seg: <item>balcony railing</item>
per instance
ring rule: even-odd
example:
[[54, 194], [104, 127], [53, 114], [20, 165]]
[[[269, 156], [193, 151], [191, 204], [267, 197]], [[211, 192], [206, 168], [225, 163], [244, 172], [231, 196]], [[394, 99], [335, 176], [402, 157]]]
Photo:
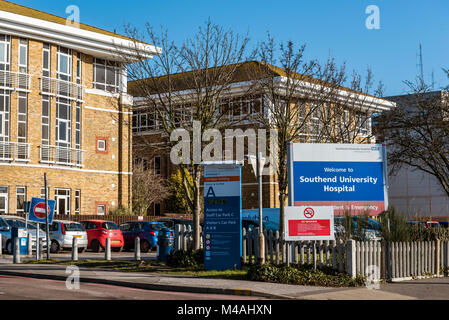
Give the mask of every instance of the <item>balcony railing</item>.
[[62, 147], [57, 146], [41, 145], [40, 148], [40, 159], [41, 163], [53, 164], [60, 165], [69, 166], [82, 167], [83, 165], [84, 151], [82, 150]]
[[30, 90], [31, 84], [31, 75], [24, 73], [13, 72], [7, 71], [0, 71], [0, 88], [5, 89], [12, 89], [20, 91], [21, 90]]
[[0, 142], [0, 161], [15, 161], [26, 162], [30, 161], [30, 144], [26, 143], [6, 142]]
[[83, 86], [75, 83], [58, 79], [46, 77], [40, 77], [40, 89], [42, 94], [50, 95], [55, 96], [61, 97], [73, 100], [83, 100], [84, 94], [84, 90]]

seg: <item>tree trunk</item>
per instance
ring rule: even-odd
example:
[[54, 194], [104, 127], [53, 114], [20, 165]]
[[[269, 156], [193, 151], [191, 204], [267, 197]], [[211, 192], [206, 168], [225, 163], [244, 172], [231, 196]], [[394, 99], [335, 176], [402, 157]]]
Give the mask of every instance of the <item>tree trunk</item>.
[[200, 190], [201, 183], [201, 174], [199, 165], [195, 165], [194, 172], [195, 195], [194, 204], [193, 216], [194, 242], [194, 246], [195, 250], [199, 250], [201, 245], [200, 225], [201, 207], [201, 193], [200, 195], [201, 189]]

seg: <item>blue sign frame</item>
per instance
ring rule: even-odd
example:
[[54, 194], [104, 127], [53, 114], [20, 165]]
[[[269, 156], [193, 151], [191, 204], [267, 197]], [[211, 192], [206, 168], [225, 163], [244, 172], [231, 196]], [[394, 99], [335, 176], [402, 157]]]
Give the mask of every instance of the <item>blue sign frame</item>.
[[[39, 223], [46, 224], [46, 219], [44, 218], [38, 218], [34, 213], [34, 207], [40, 203], [44, 203], [45, 206], [45, 199], [37, 198], [32, 198], [32, 199], [29, 206], [28, 216], [28, 220], [31, 221]], [[48, 200], [47, 202], [48, 206], [50, 209], [50, 211], [48, 215], [48, 222], [50, 225], [53, 221], [54, 211], [56, 202], [53, 200]]]
[[242, 218], [241, 175], [241, 165], [227, 165], [205, 165], [204, 175], [205, 179], [204, 186], [204, 225], [203, 236], [205, 257], [204, 258], [204, 266], [206, 270], [216, 270], [241, 269], [242, 243]]

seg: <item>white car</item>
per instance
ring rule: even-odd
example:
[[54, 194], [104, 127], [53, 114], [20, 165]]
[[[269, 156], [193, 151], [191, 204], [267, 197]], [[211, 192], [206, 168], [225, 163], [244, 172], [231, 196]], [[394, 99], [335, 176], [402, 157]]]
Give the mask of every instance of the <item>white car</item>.
[[50, 249], [52, 253], [57, 253], [63, 249], [72, 248], [73, 237], [77, 237], [78, 251], [82, 252], [88, 247], [88, 241], [87, 234], [84, 228], [80, 223], [71, 221], [59, 221], [55, 220], [49, 227], [49, 232], [51, 243]]

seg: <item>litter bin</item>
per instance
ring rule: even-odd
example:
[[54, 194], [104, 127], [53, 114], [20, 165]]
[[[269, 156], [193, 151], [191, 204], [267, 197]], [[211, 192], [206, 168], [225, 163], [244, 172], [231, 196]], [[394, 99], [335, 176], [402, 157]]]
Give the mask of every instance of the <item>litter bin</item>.
[[13, 244], [15, 243], [15, 239], [18, 237], [19, 238], [19, 242], [20, 254], [23, 255], [27, 255], [28, 253], [28, 240], [27, 238], [28, 234], [26, 229], [25, 228], [21, 228], [13, 227], [11, 231], [11, 238], [12, 244], [11, 248], [13, 249]]
[[168, 230], [160, 230], [158, 236], [157, 258], [159, 262], [167, 262], [169, 257], [170, 256], [174, 246], [174, 240], [173, 233]]

